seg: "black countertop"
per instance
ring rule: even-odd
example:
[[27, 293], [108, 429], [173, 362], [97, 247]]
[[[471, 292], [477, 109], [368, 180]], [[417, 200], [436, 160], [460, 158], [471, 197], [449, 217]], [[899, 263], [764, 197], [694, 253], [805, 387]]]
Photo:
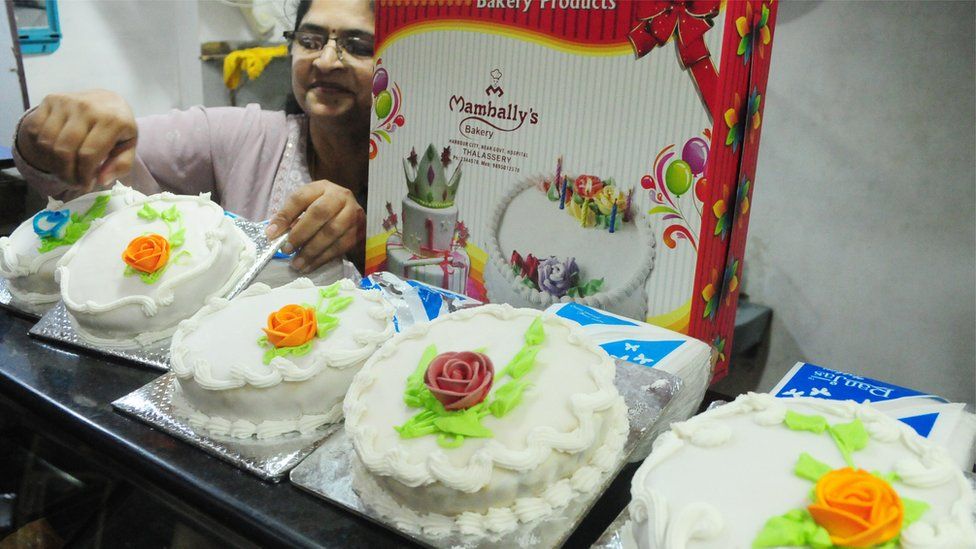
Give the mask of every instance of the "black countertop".
[[227, 530], [215, 534], [262, 545], [365, 547], [409, 545], [406, 540], [284, 482], [277, 484], [265, 482], [140, 422], [115, 412], [110, 403], [158, 377], [158, 372], [68, 352], [30, 338], [27, 333], [33, 322], [0, 310], [0, 393], [8, 401], [3, 411], [31, 424], [32, 428], [113, 471], [118, 477], [193, 513], [198, 513], [202, 523], [216, 523]]
[[[68, 351], [30, 338], [27, 332], [34, 322], [0, 310], [0, 412], [17, 416], [18, 420], [116, 475], [181, 510], [182, 514], [207, 525], [212, 533], [236, 544], [343, 547], [408, 546], [411, 542], [368, 521], [298, 489], [286, 481], [276, 484], [265, 482], [149, 426], [114, 411], [110, 403], [158, 377], [160, 372]], [[569, 541], [567, 547], [589, 547], [629, 501], [629, 484], [637, 465], [627, 465]], [[706, 403], [723, 396], [708, 393]]]

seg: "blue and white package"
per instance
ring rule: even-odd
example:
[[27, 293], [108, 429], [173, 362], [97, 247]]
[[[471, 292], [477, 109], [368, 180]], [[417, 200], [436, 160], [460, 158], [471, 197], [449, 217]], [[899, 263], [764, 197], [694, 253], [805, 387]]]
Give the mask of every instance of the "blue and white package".
[[965, 411], [965, 405], [961, 403], [952, 403], [941, 397], [888, 383], [843, 372], [808, 363], [798, 362], [770, 392], [778, 397], [785, 398], [806, 396], [832, 400], [853, 400], [859, 402], [868, 402], [884, 413], [912, 427], [918, 434], [946, 447], [952, 456], [965, 471], [971, 468], [976, 457], [976, 416]]
[[398, 332], [416, 322], [431, 321], [440, 316], [459, 309], [481, 305], [481, 302], [472, 298], [410, 279], [402, 279], [388, 272], [379, 272], [368, 275], [359, 283], [362, 288], [383, 291], [386, 298], [398, 308], [394, 321]]
[[[589, 337], [615, 358], [661, 370], [679, 377], [683, 382], [681, 391], [674, 397], [657, 425], [657, 429], [666, 430], [672, 422], [685, 420], [695, 412], [700, 404], [711, 378], [712, 350], [708, 344], [689, 336], [625, 317], [572, 302], [551, 305], [546, 311], [578, 324]], [[647, 438], [647, 447], [637, 448], [631, 458], [632, 462], [643, 459], [650, 451], [652, 436]]]

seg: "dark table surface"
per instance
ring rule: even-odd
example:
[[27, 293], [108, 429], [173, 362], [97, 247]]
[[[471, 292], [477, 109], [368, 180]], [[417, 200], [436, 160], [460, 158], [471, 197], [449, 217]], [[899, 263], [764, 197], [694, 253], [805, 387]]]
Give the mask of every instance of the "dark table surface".
[[[211, 531], [233, 543], [248, 542], [263, 545], [362, 547], [409, 545], [403, 538], [349, 512], [306, 493], [285, 481], [279, 484], [265, 482], [142, 423], [114, 411], [110, 403], [158, 377], [159, 372], [66, 351], [28, 337], [32, 321], [0, 310], [0, 393], [19, 417], [46, 435], [110, 469], [113, 473], [181, 509], [184, 515], [198, 515], [203, 522], [217, 525]], [[589, 546], [629, 501], [629, 482], [637, 466], [627, 466], [567, 544], [571, 547]], [[723, 397], [709, 393], [706, 402]]]

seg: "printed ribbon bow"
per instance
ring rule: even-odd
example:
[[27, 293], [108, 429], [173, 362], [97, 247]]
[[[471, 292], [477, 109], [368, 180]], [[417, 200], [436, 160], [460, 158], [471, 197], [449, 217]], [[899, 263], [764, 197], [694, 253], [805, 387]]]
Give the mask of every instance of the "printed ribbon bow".
[[634, 48], [636, 57], [641, 58], [656, 47], [664, 44], [677, 33], [676, 46], [683, 66], [692, 70], [693, 75], [705, 101], [711, 111], [715, 112], [712, 103], [717, 81], [717, 75], [713, 65], [710, 61], [710, 53], [704, 41], [704, 34], [713, 27], [711, 19], [719, 13], [720, 0], [655, 0], [638, 3], [638, 17], [641, 23], [629, 33], [629, 38]]

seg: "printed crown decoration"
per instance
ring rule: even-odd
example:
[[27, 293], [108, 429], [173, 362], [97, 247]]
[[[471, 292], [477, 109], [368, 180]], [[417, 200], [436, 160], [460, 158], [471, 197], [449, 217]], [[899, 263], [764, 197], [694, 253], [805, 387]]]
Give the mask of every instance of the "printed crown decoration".
[[408, 196], [421, 205], [432, 208], [446, 208], [453, 205], [461, 177], [461, 170], [458, 164], [448, 181], [445, 170], [452, 162], [450, 151], [450, 147], [445, 148], [439, 156], [435, 148], [431, 143], [419, 161], [415, 150], [412, 150], [410, 155], [403, 163], [408, 189]]

